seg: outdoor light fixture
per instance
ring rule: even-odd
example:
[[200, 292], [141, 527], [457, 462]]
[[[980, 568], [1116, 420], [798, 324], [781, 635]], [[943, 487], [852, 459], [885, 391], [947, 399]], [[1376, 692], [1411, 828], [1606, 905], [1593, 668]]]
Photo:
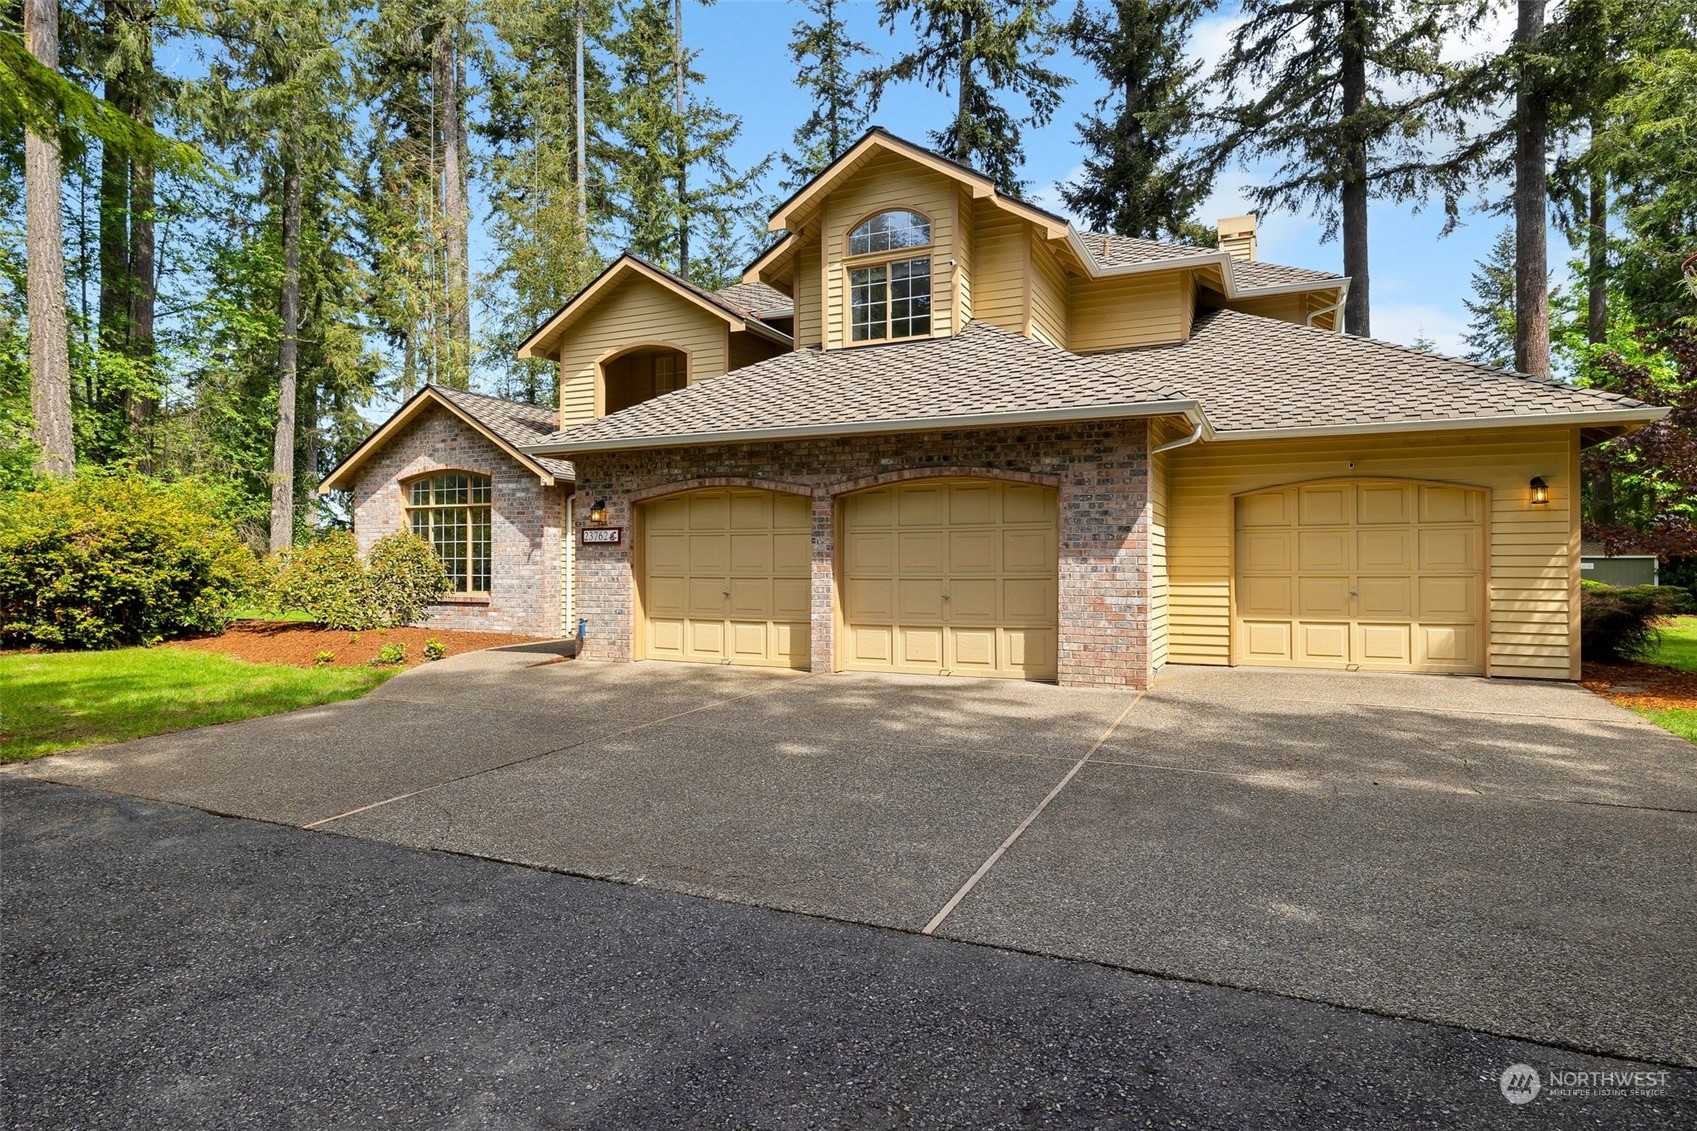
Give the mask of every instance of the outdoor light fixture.
[[606, 501], [602, 498], [594, 502], [589, 511], [589, 518], [591, 523], [598, 525], [604, 524], [607, 519]]
[[1549, 501], [1549, 487], [1542, 477], [1535, 477], [1530, 480], [1529, 486], [1530, 490], [1530, 500], [1533, 505], [1546, 505]]

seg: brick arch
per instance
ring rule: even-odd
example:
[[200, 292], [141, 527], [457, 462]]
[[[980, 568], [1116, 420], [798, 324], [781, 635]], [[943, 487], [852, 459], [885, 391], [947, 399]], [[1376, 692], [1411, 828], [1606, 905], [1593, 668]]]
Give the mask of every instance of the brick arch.
[[998, 480], [1045, 486], [1058, 490], [1061, 484], [1061, 476], [1055, 475], [980, 467], [942, 466], [925, 466], [875, 474], [846, 481], [828, 488], [826, 493], [833, 497], [900, 482], [938, 478], [964, 478]]
[[713, 476], [672, 482], [630, 492], [625, 496], [632, 505], [661, 497], [703, 489], [720, 488], [743, 488], [765, 490], [777, 493], [812, 496], [813, 488], [800, 484], [742, 476]]

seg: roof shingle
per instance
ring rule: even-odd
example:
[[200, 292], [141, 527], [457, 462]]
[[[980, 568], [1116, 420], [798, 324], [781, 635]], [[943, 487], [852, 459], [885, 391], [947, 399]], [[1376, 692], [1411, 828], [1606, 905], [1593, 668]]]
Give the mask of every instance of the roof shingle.
[[[513, 447], [521, 449], [534, 445], [554, 432], [558, 426], [558, 409], [532, 405], [433, 384], [434, 391], [482, 424]], [[540, 456], [530, 456], [555, 476], [567, 479], [575, 477], [572, 465], [567, 461]]]

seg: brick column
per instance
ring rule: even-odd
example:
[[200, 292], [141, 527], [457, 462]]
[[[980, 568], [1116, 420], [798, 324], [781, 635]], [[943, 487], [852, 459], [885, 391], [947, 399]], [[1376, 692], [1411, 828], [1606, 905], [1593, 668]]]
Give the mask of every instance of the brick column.
[[812, 497], [811, 538], [812, 576], [811, 585], [811, 670], [816, 673], [831, 673], [835, 668], [834, 499], [820, 491]]

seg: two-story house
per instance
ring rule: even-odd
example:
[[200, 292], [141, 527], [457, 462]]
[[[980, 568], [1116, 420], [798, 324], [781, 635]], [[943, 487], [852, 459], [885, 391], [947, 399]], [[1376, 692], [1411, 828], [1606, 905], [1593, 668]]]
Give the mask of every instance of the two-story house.
[[567, 632], [582, 618], [582, 657], [1008, 677], [1145, 687], [1164, 663], [1263, 665], [1565, 678], [1579, 675], [1579, 451], [1662, 417], [1663, 408], [1337, 332], [1349, 279], [1257, 261], [1253, 217], [1222, 222], [1219, 251], [1076, 231], [1066, 220], [999, 193], [987, 177], [876, 128], [771, 215], [775, 239], [736, 286], [711, 294], [634, 257], [621, 258], [534, 333], [521, 352], [559, 363], [559, 414], [434, 388], [413, 399], [325, 482], [352, 490], [361, 539], [406, 527], [434, 540], [457, 577], [453, 624]]

